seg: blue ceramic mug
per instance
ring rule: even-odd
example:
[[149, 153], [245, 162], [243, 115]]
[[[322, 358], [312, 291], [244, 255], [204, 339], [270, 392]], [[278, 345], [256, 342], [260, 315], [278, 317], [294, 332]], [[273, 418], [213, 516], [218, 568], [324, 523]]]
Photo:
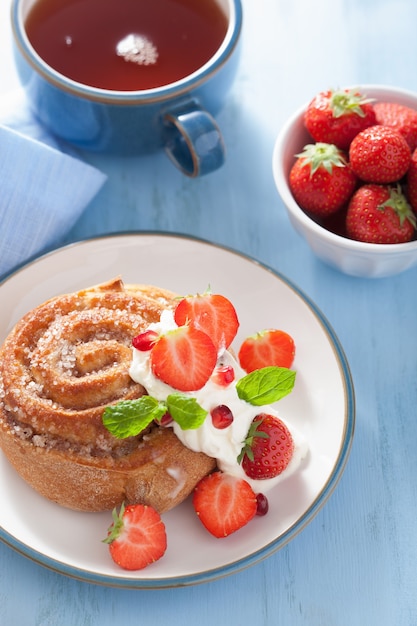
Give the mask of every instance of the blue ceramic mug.
[[163, 148], [176, 166], [185, 174], [192, 177], [200, 176], [216, 170], [225, 162], [225, 147], [221, 132], [214, 118], [221, 108], [235, 77], [238, 61], [242, 19], [242, 9], [240, 0], [215, 0], [227, 16], [228, 26], [225, 38], [216, 52], [204, 65], [185, 78], [160, 87], [138, 91], [116, 91], [92, 87], [70, 79], [50, 67], [40, 56], [32, 46], [25, 31], [25, 21], [29, 11], [37, 0], [12, 0], [12, 26], [14, 37], [14, 51], [18, 73], [32, 107], [40, 121], [54, 134], [75, 146], [87, 150], [117, 154], [145, 154]]

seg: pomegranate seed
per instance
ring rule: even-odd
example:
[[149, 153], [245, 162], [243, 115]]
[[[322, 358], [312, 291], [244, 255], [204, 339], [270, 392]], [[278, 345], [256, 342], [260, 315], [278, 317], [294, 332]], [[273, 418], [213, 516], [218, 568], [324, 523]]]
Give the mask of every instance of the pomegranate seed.
[[147, 330], [134, 337], [132, 341], [133, 346], [140, 351], [148, 351], [152, 349], [158, 338], [158, 333], [152, 330]]
[[215, 428], [220, 429], [224, 429], [228, 427], [233, 421], [233, 415], [230, 409], [225, 405], [219, 405], [214, 408], [211, 411], [212, 422]]
[[257, 506], [256, 515], [261, 516], [263, 516], [267, 514], [269, 507], [269, 503], [267, 498], [264, 494], [260, 493], [256, 494]]
[[164, 427], [170, 425], [173, 421], [173, 419], [170, 413], [168, 412], [167, 412], [160, 418], [159, 422], [158, 420], [159, 425]]
[[216, 369], [213, 375], [213, 379], [215, 383], [221, 386], [227, 386], [233, 381], [235, 377], [235, 373], [233, 367], [229, 365], [221, 366]]

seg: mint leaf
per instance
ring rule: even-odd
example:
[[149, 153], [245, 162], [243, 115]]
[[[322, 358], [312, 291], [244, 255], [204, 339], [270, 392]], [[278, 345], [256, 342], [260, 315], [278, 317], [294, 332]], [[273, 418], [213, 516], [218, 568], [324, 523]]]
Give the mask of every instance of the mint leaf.
[[292, 370], [280, 367], [270, 366], [252, 372], [238, 381], [236, 388], [239, 398], [255, 406], [261, 406], [274, 403], [281, 399], [290, 393], [294, 386], [296, 373]]
[[138, 399], [121, 401], [114, 405], [111, 405], [105, 408], [102, 419], [103, 423], [107, 430], [116, 437], [120, 439], [137, 435], [143, 430], [154, 420], [160, 419], [166, 412], [166, 405], [152, 397], [145, 395]]
[[168, 411], [176, 423], [178, 423], [182, 430], [195, 429], [202, 425], [208, 412], [199, 405], [195, 398], [179, 393], [169, 394], [166, 400]]

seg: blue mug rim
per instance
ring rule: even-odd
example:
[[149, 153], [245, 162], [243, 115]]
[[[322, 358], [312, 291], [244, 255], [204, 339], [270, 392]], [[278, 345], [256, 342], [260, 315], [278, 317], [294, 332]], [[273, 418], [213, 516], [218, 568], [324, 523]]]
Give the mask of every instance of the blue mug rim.
[[231, 0], [230, 5], [234, 10], [234, 21], [228, 28], [225, 38], [216, 53], [200, 68], [188, 76], [178, 81], [157, 88], [133, 91], [122, 91], [101, 89], [82, 84], [64, 76], [49, 66], [38, 54], [29, 41], [26, 34], [21, 13], [22, 0], [12, 0], [11, 11], [12, 30], [15, 42], [20, 52], [32, 68], [47, 81], [59, 89], [75, 96], [106, 104], [131, 105], [146, 104], [168, 100], [183, 95], [198, 87], [220, 70], [234, 52], [240, 38], [243, 20], [241, 0]]

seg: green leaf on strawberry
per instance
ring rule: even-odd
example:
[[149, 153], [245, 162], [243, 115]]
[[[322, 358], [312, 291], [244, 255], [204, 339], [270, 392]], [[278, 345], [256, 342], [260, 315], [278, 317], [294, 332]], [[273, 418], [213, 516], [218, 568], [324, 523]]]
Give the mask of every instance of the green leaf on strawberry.
[[294, 371], [287, 368], [273, 366], [269, 366], [252, 372], [239, 380], [236, 387], [239, 398], [255, 406], [261, 406], [274, 403], [278, 401], [290, 393], [294, 387], [296, 374]]
[[310, 169], [310, 178], [314, 175], [319, 168], [323, 167], [327, 172], [331, 174], [334, 167], [345, 167], [347, 164], [347, 160], [345, 154], [334, 145], [322, 142], [318, 142], [314, 144], [308, 144], [304, 146], [302, 151], [294, 156], [303, 159], [304, 166], [309, 165]]
[[354, 89], [346, 89], [340, 90], [332, 91], [329, 100], [329, 105], [332, 107], [333, 115], [336, 118], [340, 117], [349, 113], [353, 113], [364, 119], [366, 115], [364, 107], [365, 104], [370, 104], [374, 100], [363, 95]]

